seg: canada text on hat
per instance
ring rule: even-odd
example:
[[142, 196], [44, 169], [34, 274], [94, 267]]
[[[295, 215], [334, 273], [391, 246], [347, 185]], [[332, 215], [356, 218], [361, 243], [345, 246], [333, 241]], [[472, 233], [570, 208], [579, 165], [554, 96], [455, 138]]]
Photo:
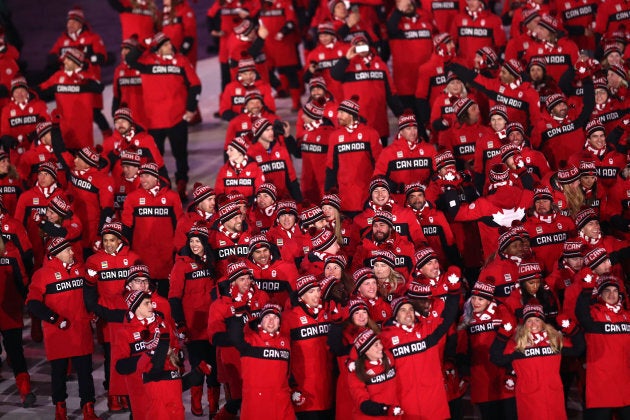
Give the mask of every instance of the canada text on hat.
[[417, 192], [421, 192], [424, 193], [427, 187], [418, 181], [406, 185], [405, 188], [405, 194], [407, 198], [408, 198], [410, 194]]
[[335, 254], [337, 255], [327, 255], [324, 261], [324, 266], [328, 265], [328, 264], [332, 263], [336, 264], [341, 267], [342, 270], [346, 268], [347, 264], [347, 259], [344, 255], [340, 254]]
[[46, 134], [51, 132], [52, 128], [52, 123], [48, 121], [44, 121], [39, 123], [36, 125], [36, 131], [38, 139], [42, 139]]
[[12, 93], [15, 89], [22, 88], [28, 90], [28, 85], [26, 80], [23, 76], [19, 76], [11, 80], [11, 91]]
[[369, 311], [369, 308], [367, 304], [363, 299], [358, 298], [356, 299], [351, 299], [348, 304], [349, 310], [349, 317], [352, 317], [353, 314], [359, 310], [362, 310]]
[[62, 217], [67, 218], [71, 216], [72, 212], [70, 204], [65, 201], [59, 194], [51, 200], [49, 204], [49, 208], [50, 208]]
[[134, 152], [123, 150], [120, 154], [121, 165], [126, 165], [138, 167], [140, 166], [141, 159], [140, 155]]
[[327, 88], [326, 82], [324, 78], [320, 76], [316, 76], [316, 77], [311, 78], [308, 84], [309, 91], [317, 87], [322, 89], [326, 92]]
[[240, 205], [236, 202], [229, 201], [219, 206], [219, 220], [223, 223], [228, 221], [240, 213]]
[[341, 210], [341, 201], [340, 197], [336, 194], [332, 193], [326, 193], [322, 198], [320, 205], [323, 208], [324, 205], [328, 205], [333, 207], [339, 211]]
[[391, 212], [382, 210], [377, 210], [374, 215], [373, 214], [372, 221], [373, 225], [378, 222], [381, 222], [386, 224], [393, 228], [394, 225], [393, 220], [393, 216]]
[[115, 112], [113, 117], [114, 121], [121, 119], [128, 121], [130, 124], [134, 124], [133, 115], [131, 109], [127, 107], [119, 107]]
[[272, 183], [268, 182], [266, 182], [262, 184], [256, 189], [255, 195], [257, 196], [262, 193], [266, 193], [267, 194], [271, 197], [274, 202], [277, 200], [277, 190], [276, 186]]
[[434, 47], [439, 47], [437, 46], [445, 45], [451, 42], [452, 42], [452, 40], [451, 36], [447, 33], [441, 33], [439, 34], [434, 36], [433, 39], [433, 43]]
[[147, 266], [143, 264], [136, 264], [132, 266], [131, 266], [129, 270], [127, 281], [128, 282], [129, 282], [137, 278], [141, 277], [150, 279], [150, 272], [148, 266]]
[[540, 278], [542, 272], [542, 268], [538, 262], [534, 261], [528, 262], [523, 262], [519, 264], [518, 271], [518, 277], [519, 281], [526, 281], [531, 280], [535, 278]]
[[276, 207], [276, 213], [278, 217], [284, 214], [293, 214], [297, 218], [299, 214], [297, 209], [297, 205], [295, 201], [291, 200], [282, 200], [277, 202]]
[[334, 233], [327, 229], [321, 229], [315, 236], [311, 237], [311, 242], [314, 250], [322, 252], [326, 250], [335, 243], [336, 239]]
[[319, 120], [323, 118], [324, 112], [324, 107], [322, 106], [322, 102], [316, 99], [311, 100], [306, 102], [303, 106], [303, 113], [310, 118], [314, 120]]
[[599, 276], [596, 281], [596, 289], [598, 294], [601, 294], [608, 286], [613, 286], [620, 290], [620, 279], [616, 276], [612, 274], [606, 273]]
[[601, 247], [598, 247], [591, 250], [585, 254], [584, 259], [584, 264], [593, 270], [602, 263], [608, 259], [608, 255], [605, 249]]
[[250, 33], [252, 32], [256, 25], [255, 24], [251, 19], [245, 19], [233, 28], [236, 35], [241, 35], [246, 36]]
[[93, 167], [98, 167], [100, 159], [100, 155], [90, 147], [86, 146], [79, 150], [77, 154], [84, 162]]
[[266, 129], [272, 126], [270, 121], [267, 119], [262, 117], [255, 120], [252, 125], [252, 131], [254, 139], [256, 140], [260, 138]]
[[584, 244], [580, 241], [566, 241], [563, 245], [563, 249], [562, 258], [582, 258], [582, 252], [584, 248]]
[[339, 104], [338, 110], [345, 112], [351, 115], [356, 119], [358, 119], [360, 108], [358, 102], [359, 98], [356, 96], [354, 96], [349, 99], [346, 99]]
[[580, 161], [578, 169], [580, 173], [580, 176], [596, 176], [597, 169], [594, 161], [590, 160], [582, 160], [584, 161]]
[[566, 103], [567, 101], [566, 97], [564, 94], [560, 93], [555, 93], [553, 94], [548, 96], [545, 101], [545, 106], [548, 112], [551, 112], [555, 106], [561, 103]]
[[492, 117], [493, 115], [497, 115], [502, 117], [505, 121], [508, 121], [507, 107], [505, 105], [501, 104], [497, 104], [493, 106], [492, 106], [489, 111], [489, 117]]
[[579, 169], [570, 163], [569, 165], [558, 169], [557, 176], [558, 182], [561, 184], [569, 184], [579, 179]]
[[426, 277], [420, 276], [419, 278], [415, 278], [408, 284], [406, 294], [409, 298], [416, 299], [430, 298], [432, 295], [432, 291], [430, 283]]
[[371, 195], [374, 191], [376, 188], [380, 187], [384, 188], [389, 192], [390, 192], [390, 188], [389, 184], [387, 180], [388, 179], [383, 176], [376, 176], [371, 179], [371, 180], [369, 184], [369, 194]]
[[266, 303], [263, 307], [260, 314], [260, 319], [262, 320], [265, 316], [270, 315], [277, 315], [279, 318], [282, 312], [282, 307], [276, 304], [270, 303]]
[[392, 317], [395, 318], [397, 314], [397, 313], [403, 305], [407, 304], [411, 304], [407, 296], [401, 296], [401, 297], [394, 298], [390, 304], [392, 308]]
[[521, 240], [522, 242], [522, 237], [517, 230], [513, 228], [509, 228], [499, 236], [498, 241], [498, 248], [499, 252], [505, 251], [509, 245], [513, 242], [517, 240]]
[[517, 79], [521, 79], [521, 75], [523, 72], [523, 68], [519, 61], [515, 59], [511, 59], [504, 62], [503, 65], [504, 68]]
[[196, 206], [206, 199], [216, 195], [214, 189], [210, 186], [199, 183], [194, 185], [193, 194], [193, 202]]
[[369, 279], [376, 279], [376, 278], [371, 268], [363, 267], [356, 270], [353, 274], [353, 285], [354, 283], [353, 293], [357, 293], [358, 290], [363, 283], [364, 282]]
[[254, 59], [250, 56], [246, 57], [244, 57], [239, 60], [237, 65], [237, 69], [238, 73], [249, 71], [255, 71], [256, 69], [256, 65]]
[[576, 229], [580, 230], [587, 224], [591, 221], [599, 221], [599, 217], [597, 212], [593, 207], [588, 207], [579, 211], [575, 216], [575, 221]]
[[151, 47], [153, 51], [158, 51], [165, 43], [170, 41], [170, 39], [162, 32], [157, 32], [153, 37], [151, 43]]
[[227, 281], [231, 283], [241, 276], [248, 275], [251, 277], [252, 273], [248, 267], [243, 259], [229, 263], [226, 271]]
[[323, 34], [327, 34], [332, 35], [336, 37], [337, 35], [333, 23], [330, 21], [324, 21], [317, 26], [317, 33], [318, 35]]
[[53, 162], [49, 161], [47, 161], [39, 164], [38, 168], [38, 172], [45, 172], [49, 174], [56, 180], [57, 178], [57, 170], [56, 166]]
[[249, 145], [246, 140], [242, 137], [238, 136], [231, 140], [229, 144], [229, 146], [233, 148], [243, 155], [246, 155]]
[[453, 154], [450, 149], [445, 149], [445, 150], [437, 154], [434, 159], [435, 170], [437, 171], [446, 166], [455, 165], [456, 162]]
[[296, 289], [298, 296], [302, 295], [310, 289], [312, 288], [319, 287], [319, 283], [314, 275], [309, 274], [298, 277], [296, 281]]
[[331, 275], [323, 278], [320, 282], [320, 286], [322, 295], [322, 299], [327, 300], [329, 299], [330, 295], [331, 292], [333, 288], [332, 286], [341, 281], [336, 277], [332, 275]]
[[241, 192], [237, 191], [233, 191], [229, 193], [228, 192], [227, 197], [228, 201], [231, 202], [238, 204], [247, 204], [247, 200], [246, 198]]
[[521, 9], [523, 10], [522, 15], [522, 25], [526, 25], [531, 22], [536, 18], [539, 18], [540, 16], [537, 9]]
[[153, 162], [149, 162], [141, 165], [139, 171], [139, 175], [146, 174], [154, 176], [154, 177], [159, 179], [159, 170], [157, 164]]
[[590, 121], [589, 121], [585, 129], [587, 137], [589, 137], [594, 133], [598, 131], [600, 131], [605, 132], [605, 128], [599, 119], [594, 119]]
[[109, 234], [113, 235], [126, 242], [125, 238], [123, 234], [123, 224], [119, 221], [113, 221], [108, 223], [103, 224], [100, 232], [102, 236]]
[[359, 356], [363, 356], [378, 339], [378, 337], [373, 330], [368, 328], [360, 333], [354, 340], [354, 346], [356, 351]]
[[250, 243], [249, 241], [248, 252], [250, 256], [254, 251], [258, 249], [265, 248], [270, 249], [270, 244], [268, 239], [265, 234], [258, 234], [250, 237]]
[[499, 163], [501, 164], [496, 164], [491, 167], [489, 173], [489, 179], [492, 184], [502, 184], [508, 182], [510, 173], [509, 168], [503, 163]]
[[534, 188], [534, 192], [533, 201], [535, 202], [539, 200], [548, 200], [553, 201], [553, 197], [551, 191], [548, 186], [539, 186], [541, 187], [536, 187]]
[[544, 321], [545, 317], [543, 309], [543, 305], [539, 304], [537, 300], [534, 300], [524, 306], [523, 311], [523, 319], [526, 320], [531, 317], [536, 317], [541, 319]]
[[202, 244], [206, 242], [207, 242], [209, 236], [209, 232], [207, 227], [200, 224], [199, 225], [196, 221], [190, 228], [186, 235], [188, 239], [195, 237], [200, 238]]
[[502, 162], [506, 163], [508, 159], [513, 156], [518, 152], [520, 152], [520, 150], [518, 146], [514, 144], [510, 143], [509, 143], [502, 145], [500, 148], [500, 153]]
[[399, 116], [398, 121], [398, 127], [399, 131], [401, 131], [406, 128], [411, 127], [416, 127], [418, 126], [416, 118], [413, 112], [409, 111], [405, 112]]
[[306, 229], [311, 225], [320, 220], [324, 220], [324, 215], [322, 209], [318, 206], [312, 206], [308, 208], [301, 211], [299, 216], [300, 218], [300, 224], [302, 229]]
[[559, 26], [558, 21], [553, 17], [550, 15], [547, 14], [543, 15], [538, 23], [538, 25], [543, 27], [550, 31], [555, 33], [558, 32]]
[[458, 119], [464, 118], [467, 114], [468, 109], [476, 103], [471, 99], [466, 97], [464, 98], [459, 98], [453, 105], [453, 110], [456, 115]]
[[490, 276], [487, 277], [478, 279], [475, 283], [471, 291], [471, 295], [478, 296], [484, 298], [491, 301], [494, 297], [495, 289], [494, 278]]
[[419, 269], [429, 262], [429, 261], [433, 259], [437, 259], [437, 254], [432, 247], [425, 247], [418, 250], [414, 255], [414, 260], [416, 261], [415, 268]]
[[511, 122], [507, 124], [506, 129], [506, 135], [509, 135], [508, 136], [513, 132], [520, 132], [523, 137], [526, 133], [522, 124], [518, 122]]
[[71, 247], [71, 243], [63, 237], [53, 237], [48, 240], [47, 247], [48, 254], [53, 256], [58, 254], [67, 248]]
[[264, 98], [260, 90], [256, 89], [248, 89], [245, 95], [244, 100], [244, 105], [245, 105], [251, 100], [257, 99], [264, 103]]
[[483, 61], [491, 68], [496, 68], [498, 62], [498, 58], [497, 54], [494, 49], [488, 46], [484, 46], [476, 51], [476, 54], [482, 57]]
[[135, 312], [142, 302], [143, 300], [151, 298], [151, 295], [141, 290], [129, 290], [125, 295], [125, 301], [131, 313], [135, 313]]
[[530, 68], [534, 66], [537, 66], [546, 71], [546, 63], [545, 58], [540, 56], [536, 56], [531, 58], [528, 64], [528, 68]]
[[388, 250], [375, 249], [370, 252], [370, 265], [374, 268], [374, 263], [379, 262], [386, 263], [390, 268], [395, 268], [396, 255], [392, 252]]

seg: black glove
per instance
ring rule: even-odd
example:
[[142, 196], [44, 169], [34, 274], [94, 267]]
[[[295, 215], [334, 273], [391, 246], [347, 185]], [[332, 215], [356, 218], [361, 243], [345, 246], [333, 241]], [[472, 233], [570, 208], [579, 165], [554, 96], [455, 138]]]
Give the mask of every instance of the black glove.
[[1, 143], [3, 149], [8, 153], [10, 149], [14, 149], [19, 143], [18, 139], [12, 136], [7, 135], [3, 135], [0, 139], [0, 143]]
[[273, 124], [273, 128], [274, 136], [284, 136], [284, 126], [282, 121], [280, 120], [275, 120]]

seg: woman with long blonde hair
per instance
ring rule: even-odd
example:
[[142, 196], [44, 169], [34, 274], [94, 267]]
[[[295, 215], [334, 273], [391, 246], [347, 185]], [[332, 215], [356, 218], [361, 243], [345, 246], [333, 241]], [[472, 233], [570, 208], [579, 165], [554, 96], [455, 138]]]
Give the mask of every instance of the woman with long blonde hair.
[[515, 393], [518, 419], [557, 420], [567, 418], [564, 401], [563, 387], [559, 371], [562, 356], [579, 356], [585, 348], [583, 335], [567, 317], [559, 321], [567, 337], [545, 322], [543, 307], [536, 300], [532, 300], [523, 309], [523, 323], [515, 329], [510, 322], [503, 323], [490, 349], [490, 360], [497, 365], [507, 367], [511, 365], [516, 374]]

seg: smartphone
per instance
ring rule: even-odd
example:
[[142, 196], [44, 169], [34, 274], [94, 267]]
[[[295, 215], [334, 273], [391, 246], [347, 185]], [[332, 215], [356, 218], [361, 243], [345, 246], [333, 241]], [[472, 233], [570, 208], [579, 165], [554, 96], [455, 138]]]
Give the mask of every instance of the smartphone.
[[355, 46], [355, 49], [356, 53], [361, 53], [368, 52], [369, 50], [369, 46], [366, 44], [361, 44], [363, 45], [359, 45]]
[[351, 12], [356, 13], [360, 12], [359, 11], [359, 6], [355, 4], [350, 7]]

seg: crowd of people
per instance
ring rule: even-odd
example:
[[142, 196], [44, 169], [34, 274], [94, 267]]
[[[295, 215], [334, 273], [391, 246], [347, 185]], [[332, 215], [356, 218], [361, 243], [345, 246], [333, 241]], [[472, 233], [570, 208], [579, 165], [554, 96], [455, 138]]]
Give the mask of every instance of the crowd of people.
[[[630, 94], [628, 82], [630, 4], [623, 0], [543, 1], [356, 1], [220, 0], [208, 9], [208, 32], [217, 44], [221, 71], [215, 80], [201, 80], [196, 72], [197, 34], [195, 13], [185, 0], [109, 0], [120, 16], [123, 39], [113, 81], [112, 129], [103, 113], [101, 67], [112, 60], [81, 8], [68, 10], [65, 30], [50, 50], [49, 79], [34, 87], [20, 73], [17, 48], [0, 41], [0, 212], [1, 334], [24, 408], [35, 404], [21, 338], [25, 313], [31, 320], [31, 340], [43, 343], [50, 370], [55, 419], [67, 419], [67, 373], [76, 371], [83, 419], [97, 419], [91, 355], [102, 351], [109, 411], [130, 410], [134, 419], [184, 419], [183, 391], [189, 389], [191, 414], [219, 419], [308, 419], [353, 418], [462, 419], [466, 394], [484, 419], [567, 419], [567, 395], [575, 387], [587, 419], [630, 419], [630, 319], [626, 284], [630, 267]], [[188, 127], [200, 121], [198, 103], [203, 84], [222, 84], [216, 117], [225, 120], [224, 162], [213, 185], [188, 182]], [[275, 98], [288, 97], [298, 120], [295, 127], [277, 117]], [[163, 156], [167, 136], [176, 162], [173, 187]], [[390, 145], [390, 110], [398, 120]], [[102, 130], [102, 142], [93, 139], [94, 123]], [[294, 169], [293, 159], [301, 159], [301, 173]], [[55, 101], [50, 114], [44, 100]]]

